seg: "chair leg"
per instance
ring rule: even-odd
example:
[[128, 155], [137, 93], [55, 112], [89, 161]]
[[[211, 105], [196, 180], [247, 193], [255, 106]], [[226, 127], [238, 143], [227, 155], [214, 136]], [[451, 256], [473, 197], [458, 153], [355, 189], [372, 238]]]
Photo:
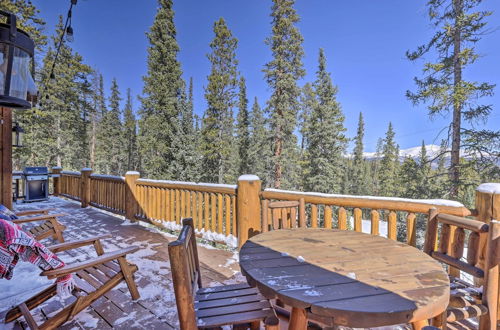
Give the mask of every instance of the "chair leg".
[[421, 321], [416, 321], [412, 323], [411, 324], [413, 330], [420, 330], [424, 328], [424, 327], [429, 325], [427, 320], [419, 320]]
[[445, 311], [439, 315], [432, 318], [431, 323], [432, 326], [443, 329], [446, 329], [447, 325], [446, 316], [447, 316], [447, 312]]
[[270, 316], [272, 317], [268, 317], [264, 320], [265, 328], [267, 330], [279, 330], [279, 319], [275, 316]]
[[125, 257], [119, 257], [118, 260], [122, 272], [128, 287], [133, 300], [136, 300], [140, 298], [140, 294], [139, 293], [133, 277], [133, 273], [131, 271], [129, 266], [126, 261]]
[[253, 321], [255, 322], [251, 322], [250, 325], [250, 329], [253, 330], [259, 330], [260, 328], [260, 321]]

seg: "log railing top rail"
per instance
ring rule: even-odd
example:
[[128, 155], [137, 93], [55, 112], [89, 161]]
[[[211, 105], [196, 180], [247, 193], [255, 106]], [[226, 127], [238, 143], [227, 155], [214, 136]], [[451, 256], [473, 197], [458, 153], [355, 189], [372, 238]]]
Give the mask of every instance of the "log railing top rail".
[[61, 174], [72, 176], [81, 176], [81, 172], [75, 171], [62, 171]]
[[137, 185], [144, 185], [156, 187], [160, 188], [175, 189], [196, 191], [214, 193], [220, 193], [234, 195], [236, 194], [237, 185], [219, 184], [201, 183], [185, 182], [179, 181], [161, 180], [139, 179], [137, 181]]
[[125, 182], [125, 177], [120, 176], [116, 176], [99, 174], [92, 174], [90, 175], [91, 179], [108, 180], [114, 181]]
[[458, 202], [438, 199], [426, 200], [381, 197], [373, 196], [356, 196], [348, 195], [328, 194], [313, 192], [306, 192], [292, 191], [273, 189], [266, 189], [261, 192], [261, 197], [265, 199], [290, 200], [296, 200], [303, 199], [307, 203], [332, 205], [346, 207], [352, 207], [376, 209], [383, 209], [397, 211], [402, 211], [420, 213], [427, 213], [431, 208], [435, 208], [444, 213], [460, 216], [467, 216], [471, 214], [470, 210]]

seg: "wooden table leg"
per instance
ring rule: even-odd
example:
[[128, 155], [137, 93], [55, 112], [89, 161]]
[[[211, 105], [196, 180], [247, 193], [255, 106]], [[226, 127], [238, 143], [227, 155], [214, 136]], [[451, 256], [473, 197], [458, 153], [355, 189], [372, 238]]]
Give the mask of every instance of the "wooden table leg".
[[305, 309], [302, 309], [293, 307], [292, 309], [289, 326], [289, 330], [303, 330], [307, 329], [307, 313]]
[[411, 324], [413, 330], [420, 330], [424, 327], [429, 325], [428, 321], [426, 320], [422, 320], [420, 321], [416, 321], [412, 323]]

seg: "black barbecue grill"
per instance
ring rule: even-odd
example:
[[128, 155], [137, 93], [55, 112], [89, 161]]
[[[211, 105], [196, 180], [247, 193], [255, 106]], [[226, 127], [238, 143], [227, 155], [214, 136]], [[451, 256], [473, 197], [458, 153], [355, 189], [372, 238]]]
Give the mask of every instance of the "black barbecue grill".
[[25, 185], [25, 202], [38, 201], [48, 200], [48, 185], [49, 173], [47, 167], [26, 167], [23, 172], [23, 174]]

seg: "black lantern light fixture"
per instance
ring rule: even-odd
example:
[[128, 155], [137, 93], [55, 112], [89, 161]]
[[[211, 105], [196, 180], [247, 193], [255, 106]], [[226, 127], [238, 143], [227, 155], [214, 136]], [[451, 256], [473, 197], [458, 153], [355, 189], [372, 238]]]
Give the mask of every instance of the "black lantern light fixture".
[[16, 16], [13, 14], [0, 9], [0, 15], [7, 18], [6, 24], [0, 23], [0, 106], [16, 109], [26, 109], [31, 108], [31, 102], [35, 102], [37, 97], [37, 89], [32, 76], [34, 48], [34, 43], [28, 34], [16, 28]]
[[15, 122], [12, 128], [12, 142], [13, 142], [12, 146], [15, 147], [23, 147], [23, 135], [25, 131], [24, 130], [19, 124], [18, 122]]

